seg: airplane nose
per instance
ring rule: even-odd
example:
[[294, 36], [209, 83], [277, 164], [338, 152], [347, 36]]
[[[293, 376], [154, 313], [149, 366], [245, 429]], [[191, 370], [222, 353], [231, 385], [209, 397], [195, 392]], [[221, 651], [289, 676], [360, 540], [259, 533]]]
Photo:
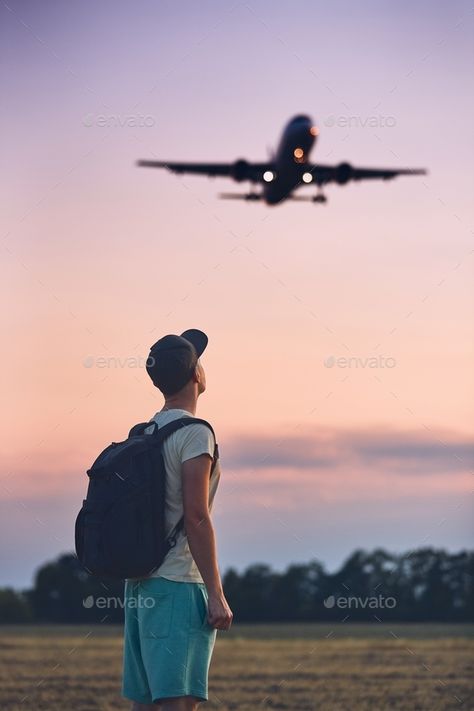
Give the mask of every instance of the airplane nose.
[[304, 114], [300, 114], [295, 116], [294, 116], [290, 123], [298, 124], [302, 124], [306, 123], [309, 125], [311, 124], [311, 120], [309, 116]]

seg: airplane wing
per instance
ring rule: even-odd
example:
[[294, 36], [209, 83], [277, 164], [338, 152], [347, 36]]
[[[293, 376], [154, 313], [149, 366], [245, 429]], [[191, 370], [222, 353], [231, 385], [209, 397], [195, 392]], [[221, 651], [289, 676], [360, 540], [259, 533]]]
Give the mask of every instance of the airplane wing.
[[263, 182], [263, 174], [267, 171], [272, 170], [272, 163], [251, 163], [245, 160], [241, 159], [231, 163], [191, 163], [164, 161], [138, 160], [137, 165], [141, 167], [161, 168], [165, 168], [175, 173], [180, 174], [185, 173], [199, 175], [205, 175], [211, 177], [229, 177], [239, 181], [250, 181], [258, 183]]
[[340, 163], [339, 165], [331, 166], [320, 164], [302, 166], [302, 171], [312, 173], [314, 182], [321, 185], [333, 182], [344, 184], [352, 180], [378, 179], [387, 180], [392, 179], [400, 175], [425, 175], [427, 171], [423, 169], [391, 169], [359, 168], [355, 167], [348, 163]]

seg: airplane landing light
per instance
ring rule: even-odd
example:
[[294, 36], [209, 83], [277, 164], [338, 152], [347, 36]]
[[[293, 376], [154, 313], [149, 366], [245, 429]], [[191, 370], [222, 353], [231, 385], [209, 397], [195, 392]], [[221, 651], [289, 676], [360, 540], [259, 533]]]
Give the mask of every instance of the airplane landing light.
[[295, 148], [293, 153], [295, 162], [300, 163], [304, 162], [304, 150], [300, 147], [296, 147], [298, 148]]

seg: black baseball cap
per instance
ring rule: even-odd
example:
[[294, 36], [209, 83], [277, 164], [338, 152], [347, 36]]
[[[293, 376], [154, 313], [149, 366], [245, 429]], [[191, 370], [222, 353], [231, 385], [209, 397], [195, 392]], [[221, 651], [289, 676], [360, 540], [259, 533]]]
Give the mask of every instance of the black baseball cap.
[[171, 395], [182, 389], [191, 378], [199, 358], [208, 344], [208, 338], [205, 333], [197, 329], [188, 329], [180, 335], [169, 334], [158, 340], [150, 349], [146, 364], [146, 369], [155, 386], [159, 388], [164, 395]]

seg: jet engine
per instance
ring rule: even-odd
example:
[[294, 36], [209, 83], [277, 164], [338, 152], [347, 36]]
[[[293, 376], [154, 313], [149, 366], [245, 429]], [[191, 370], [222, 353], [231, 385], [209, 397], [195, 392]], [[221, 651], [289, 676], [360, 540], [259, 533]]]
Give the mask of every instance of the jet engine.
[[346, 184], [350, 179], [352, 175], [353, 171], [352, 165], [346, 162], [343, 162], [338, 165], [336, 169], [336, 182], [341, 185]]
[[232, 169], [232, 176], [236, 181], [240, 182], [248, 179], [248, 174], [249, 164], [247, 160], [243, 159], [239, 159], [234, 162]]

